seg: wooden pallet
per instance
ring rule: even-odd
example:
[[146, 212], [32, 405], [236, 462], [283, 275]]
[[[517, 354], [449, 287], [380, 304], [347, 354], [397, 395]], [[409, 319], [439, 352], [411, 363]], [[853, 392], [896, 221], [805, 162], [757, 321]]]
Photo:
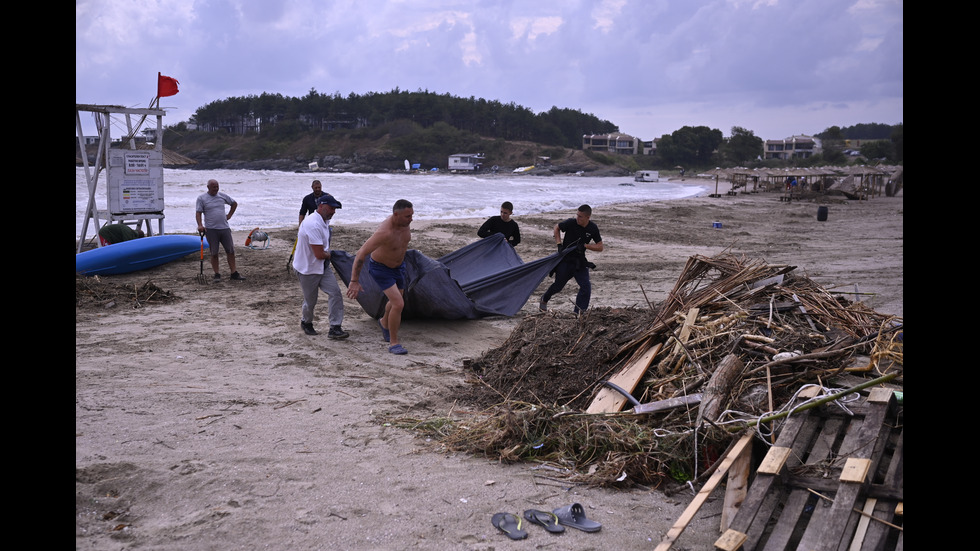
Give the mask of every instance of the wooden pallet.
[[715, 548], [727, 551], [823, 550], [846, 551], [901, 551], [903, 547], [903, 414], [891, 390], [876, 387], [866, 399], [849, 406], [852, 416], [833, 403], [795, 414], [785, 422], [774, 445], [762, 461], [727, 529], [715, 543]]

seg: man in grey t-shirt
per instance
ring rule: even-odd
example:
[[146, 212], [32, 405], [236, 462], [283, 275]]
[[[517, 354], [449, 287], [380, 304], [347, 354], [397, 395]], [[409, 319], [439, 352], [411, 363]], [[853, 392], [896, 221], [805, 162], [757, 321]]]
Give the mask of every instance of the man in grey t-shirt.
[[[236, 266], [235, 253], [232, 235], [228, 222], [235, 212], [238, 205], [236, 201], [226, 194], [219, 191], [219, 183], [212, 178], [207, 184], [208, 191], [197, 197], [196, 204], [196, 219], [198, 226], [198, 231], [206, 234], [210, 248], [210, 258], [215, 280], [220, 279], [219, 262], [219, 245], [224, 248], [228, 262], [232, 280], [244, 280], [237, 270]], [[225, 213], [225, 205], [230, 205], [229, 211]]]

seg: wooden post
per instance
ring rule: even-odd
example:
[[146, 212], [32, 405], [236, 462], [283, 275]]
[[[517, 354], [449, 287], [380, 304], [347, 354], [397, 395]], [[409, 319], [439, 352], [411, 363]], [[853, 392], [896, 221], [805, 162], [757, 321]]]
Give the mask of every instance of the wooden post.
[[731, 522], [747, 495], [751, 468], [751, 446], [747, 446], [740, 455], [736, 457], [730, 468], [728, 480], [721, 517], [721, 523], [720, 528], [721, 532], [727, 531]]
[[751, 443], [753, 436], [752, 432], [748, 431], [738, 440], [729, 453], [721, 462], [715, 472], [698, 493], [669, 531], [660, 544], [653, 551], [667, 551], [682, 533], [725, 474], [733, 463]]

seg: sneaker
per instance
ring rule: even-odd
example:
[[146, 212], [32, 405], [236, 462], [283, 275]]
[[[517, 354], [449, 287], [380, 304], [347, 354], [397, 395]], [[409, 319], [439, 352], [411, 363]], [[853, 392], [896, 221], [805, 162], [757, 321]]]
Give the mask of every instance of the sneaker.
[[245, 277], [240, 275], [241, 274], [237, 271], [236, 271], [231, 274], [230, 279], [235, 280], [243, 281], [246, 279]]
[[318, 333], [314, 328], [312, 322], [301, 322], [301, 326], [304, 332], [308, 335], [317, 335]]
[[542, 298], [539, 303], [539, 311], [545, 312], [548, 310], [547, 305], [547, 301], [543, 298]]
[[349, 337], [349, 333], [345, 331], [338, 325], [334, 326], [331, 326], [328, 332], [328, 339], [345, 339]]

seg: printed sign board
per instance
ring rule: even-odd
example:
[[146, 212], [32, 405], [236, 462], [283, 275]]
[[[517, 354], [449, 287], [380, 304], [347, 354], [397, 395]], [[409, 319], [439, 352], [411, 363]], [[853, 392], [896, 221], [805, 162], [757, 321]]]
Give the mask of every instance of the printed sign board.
[[110, 149], [107, 171], [107, 191], [108, 211], [113, 214], [163, 213], [164, 208], [164, 189], [162, 159], [162, 152], [153, 150], [138, 150]]

